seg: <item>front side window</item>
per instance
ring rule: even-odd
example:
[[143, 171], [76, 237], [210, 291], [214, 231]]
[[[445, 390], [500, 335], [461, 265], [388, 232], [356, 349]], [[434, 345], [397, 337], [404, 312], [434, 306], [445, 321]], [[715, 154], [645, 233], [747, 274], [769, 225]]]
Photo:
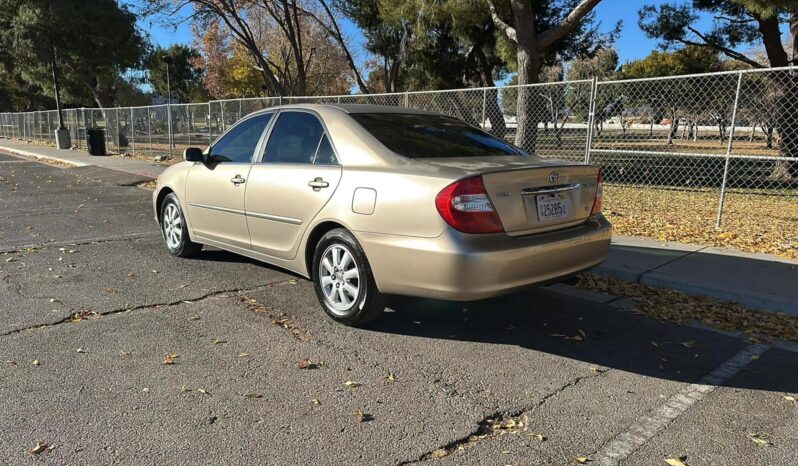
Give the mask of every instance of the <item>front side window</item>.
[[323, 126], [315, 115], [305, 112], [295, 112], [288, 111], [280, 114], [269, 137], [263, 160], [267, 163], [291, 163], [312, 164], [323, 137], [326, 139]]
[[272, 116], [271, 112], [249, 118], [237, 125], [212, 146], [209, 157], [208, 162], [213, 163], [233, 162], [238, 163], [249, 163], [262, 134]]
[[519, 156], [526, 155], [523, 151], [500, 139], [454, 118], [438, 115], [389, 113], [355, 113], [350, 116], [391, 151], [409, 158], [437, 158], [483, 156], [504, 156], [508, 155]]

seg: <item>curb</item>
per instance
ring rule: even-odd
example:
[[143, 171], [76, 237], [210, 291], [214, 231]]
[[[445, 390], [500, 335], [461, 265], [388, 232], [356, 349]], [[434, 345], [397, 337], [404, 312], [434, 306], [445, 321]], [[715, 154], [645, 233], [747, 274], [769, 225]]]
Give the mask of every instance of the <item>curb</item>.
[[92, 164], [56, 157], [43, 155], [26, 151], [4, 147], [0, 147], [0, 152], [5, 152], [13, 155], [45, 161], [52, 161], [66, 164], [77, 167], [88, 166], [92, 166]]
[[724, 301], [735, 302], [755, 310], [766, 310], [785, 313], [794, 316], [798, 316], [798, 303], [775, 298], [723, 289], [719, 289], [681, 280], [672, 276], [658, 273], [654, 271], [631, 271], [627, 269], [601, 265], [595, 269], [594, 273], [610, 276], [624, 281], [662, 288], [675, 290], [697, 296], [709, 296]]

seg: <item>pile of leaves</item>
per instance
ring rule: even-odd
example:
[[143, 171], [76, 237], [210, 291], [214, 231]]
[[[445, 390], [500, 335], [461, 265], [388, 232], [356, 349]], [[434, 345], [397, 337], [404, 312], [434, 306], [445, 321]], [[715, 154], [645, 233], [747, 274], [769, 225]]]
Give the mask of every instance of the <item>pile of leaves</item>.
[[724, 206], [722, 228], [715, 227], [719, 202], [719, 189], [678, 190], [652, 187], [635, 187], [607, 185], [604, 191], [604, 214], [613, 224], [615, 234], [647, 237], [661, 240], [732, 248], [750, 252], [772, 254], [791, 259], [798, 259], [798, 198], [795, 192], [784, 192], [780, 195], [765, 195], [734, 190], [728, 190]]
[[612, 277], [594, 274], [585, 274], [580, 279], [577, 287], [611, 294], [628, 300], [634, 305], [631, 311], [661, 320], [686, 324], [696, 322], [725, 331], [740, 332], [754, 340], [766, 339], [778, 339], [798, 342], [798, 318], [780, 312], [752, 310], [736, 303], [723, 301], [710, 297], [694, 296], [674, 290], [666, 289], [628, 282]]

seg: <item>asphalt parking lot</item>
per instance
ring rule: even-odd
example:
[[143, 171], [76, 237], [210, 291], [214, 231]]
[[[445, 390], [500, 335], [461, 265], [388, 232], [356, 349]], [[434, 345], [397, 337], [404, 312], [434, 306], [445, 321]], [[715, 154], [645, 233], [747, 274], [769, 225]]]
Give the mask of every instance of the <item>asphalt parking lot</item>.
[[65, 169], [0, 154], [0, 426], [0, 463], [5, 464], [473, 464], [665, 464], [664, 459], [681, 459], [686, 464], [798, 464], [798, 354], [788, 347], [763, 345], [709, 330], [660, 322], [591, 300], [543, 289], [478, 303], [448, 303], [396, 297], [382, 319], [363, 330], [336, 325], [322, 314], [310, 283], [292, 274], [223, 251], [207, 250], [194, 259], [174, 259], [165, 250], [150, 210], [150, 192], [132, 185], [142, 180], [126, 174], [89, 167]]

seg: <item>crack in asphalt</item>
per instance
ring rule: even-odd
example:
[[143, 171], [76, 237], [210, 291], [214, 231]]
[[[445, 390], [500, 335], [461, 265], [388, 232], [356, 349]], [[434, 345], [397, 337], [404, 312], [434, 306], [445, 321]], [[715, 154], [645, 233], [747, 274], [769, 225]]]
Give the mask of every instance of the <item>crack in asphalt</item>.
[[160, 231], [136, 233], [122, 235], [114, 235], [84, 239], [57, 241], [45, 243], [40, 243], [21, 246], [13, 246], [4, 248], [0, 247], [0, 254], [9, 254], [25, 252], [32, 250], [48, 249], [53, 247], [74, 246], [78, 246], [92, 244], [97, 244], [110, 242], [136, 240], [136, 239], [145, 238], [152, 236], [160, 236]]
[[[213, 291], [195, 298], [189, 299], [180, 299], [158, 303], [151, 303], [130, 307], [126, 307], [97, 313], [92, 315], [95, 317], [101, 317], [141, 310], [173, 306], [181, 304], [187, 304], [199, 302], [207, 299], [211, 299], [229, 293], [246, 293], [260, 290], [278, 284], [289, 281], [289, 279], [281, 280], [250, 288], [236, 288]], [[67, 317], [51, 323], [33, 325], [11, 330], [0, 334], [0, 337], [21, 333], [26, 331], [52, 327], [71, 322], [76, 314], [72, 313]], [[80, 320], [93, 320], [84, 318]], [[74, 308], [69, 309], [74, 311]]]
[[590, 375], [580, 376], [573, 379], [545, 395], [536, 404], [513, 411], [496, 411], [489, 415], [482, 418], [477, 424], [477, 428], [469, 434], [437, 448], [428, 451], [415, 459], [400, 462], [397, 466], [407, 466], [443, 458], [455, 452], [469, 447], [480, 441], [498, 437], [504, 433], [501, 426], [512, 420], [516, 426], [520, 418], [527, 419], [526, 414], [545, 405], [550, 399], [575, 386], [584, 380], [600, 377], [613, 369], [607, 368]]

